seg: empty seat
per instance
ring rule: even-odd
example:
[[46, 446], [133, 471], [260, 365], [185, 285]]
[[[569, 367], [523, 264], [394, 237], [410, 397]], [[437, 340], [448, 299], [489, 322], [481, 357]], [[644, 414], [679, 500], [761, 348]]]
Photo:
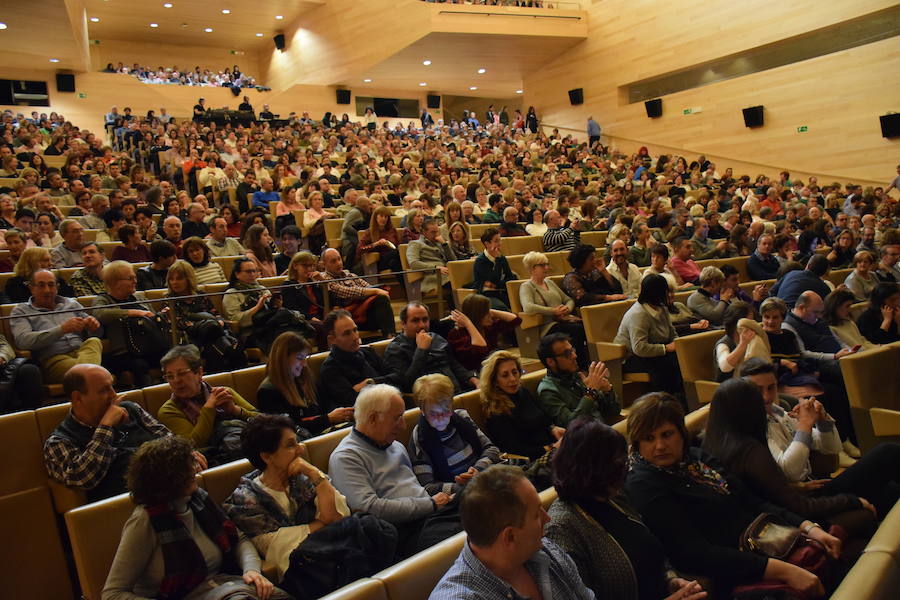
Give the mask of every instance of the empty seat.
[[260, 383], [266, 378], [266, 365], [258, 365], [251, 367], [242, 369], [232, 372], [233, 387], [240, 396], [255, 406], [256, 402], [257, 393]]
[[0, 416], [0, 474], [0, 497], [33, 488], [46, 486], [47, 477], [42, 458], [42, 444], [34, 411], [24, 411]]
[[679, 366], [688, 400], [690, 406], [695, 406], [699, 403], [696, 383], [700, 381], [715, 382], [714, 355], [715, 344], [723, 335], [723, 330], [712, 330], [705, 332], [676, 338], [674, 342]]
[[[12, 494], [0, 496], [0, 528], [5, 540], [4, 560], [0, 561], [0, 576], [3, 587], [2, 597], [11, 599], [44, 598], [55, 600], [70, 600], [73, 596], [70, 577], [55, 516], [47, 488], [42, 486], [16, 492]], [[10, 471], [6, 469], [3, 476], [9, 475]]]

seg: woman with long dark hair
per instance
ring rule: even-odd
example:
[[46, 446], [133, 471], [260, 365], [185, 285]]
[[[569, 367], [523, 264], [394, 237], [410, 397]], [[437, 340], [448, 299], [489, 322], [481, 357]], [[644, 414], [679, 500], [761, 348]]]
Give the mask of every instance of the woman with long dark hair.
[[871, 292], [869, 307], [860, 316], [857, 321], [860, 332], [872, 343], [881, 344], [886, 344], [900, 341], [900, 284], [894, 283], [881, 283]]

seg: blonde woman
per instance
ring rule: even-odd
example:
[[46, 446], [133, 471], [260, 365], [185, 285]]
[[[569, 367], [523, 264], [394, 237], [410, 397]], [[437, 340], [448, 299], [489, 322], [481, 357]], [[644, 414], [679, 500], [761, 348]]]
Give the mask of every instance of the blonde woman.
[[303, 428], [312, 435], [320, 434], [330, 427], [350, 421], [353, 416], [354, 407], [339, 407], [326, 414], [317, 400], [312, 376], [306, 365], [306, 361], [312, 350], [308, 342], [301, 336], [295, 332], [288, 331], [281, 334], [276, 338], [271, 347], [266, 369], [266, 378], [261, 382], [257, 394], [257, 404], [260, 412], [274, 414], [286, 414], [291, 418], [295, 425]]
[[530, 391], [521, 385], [522, 370], [519, 358], [508, 351], [497, 351], [489, 356], [483, 363], [480, 379], [480, 392], [482, 409], [485, 416], [485, 428], [489, 437], [502, 451], [536, 460], [545, 455], [563, 436], [565, 429], [556, 426], [539, 405]]
[[[20, 303], [29, 301], [31, 293], [27, 285], [33, 274], [39, 270], [51, 270], [50, 252], [44, 247], [31, 247], [23, 250], [13, 270], [14, 276], [7, 281], [3, 291], [10, 303]], [[63, 279], [57, 276], [57, 295], [67, 297], [75, 297], [74, 291]]]
[[413, 393], [421, 414], [418, 422], [411, 434], [409, 444], [409, 454], [417, 479], [430, 495], [441, 492], [452, 494], [461, 491], [472, 477], [500, 460], [500, 450], [477, 426], [464, 409], [453, 410], [454, 385], [446, 375], [436, 373], [420, 377], [413, 386]]
[[853, 260], [854, 269], [845, 279], [844, 283], [847, 289], [853, 293], [856, 302], [860, 302], [867, 301], [871, 293], [879, 283], [879, 279], [873, 272], [875, 268], [876, 259], [871, 252], [864, 250], [856, 253]]
[[532, 251], [523, 256], [523, 264], [530, 274], [530, 279], [521, 284], [519, 294], [523, 313], [542, 315], [543, 321], [540, 331], [541, 338], [550, 333], [566, 333], [571, 339], [577, 353], [579, 366], [584, 371], [589, 363], [585, 334], [580, 317], [573, 315], [576, 303], [556, 283], [549, 279], [550, 267], [549, 260], [545, 254]]
[[330, 218], [337, 218], [336, 213], [324, 210], [324, 197], [320, 191], [313, 191], [306, 197], [310, 207], [305, 211], [302, 226], [302, 233], [308, 237], [310, 250], [314, 253], [318, 254], [326, 241], [324, 229], [324, 220]]

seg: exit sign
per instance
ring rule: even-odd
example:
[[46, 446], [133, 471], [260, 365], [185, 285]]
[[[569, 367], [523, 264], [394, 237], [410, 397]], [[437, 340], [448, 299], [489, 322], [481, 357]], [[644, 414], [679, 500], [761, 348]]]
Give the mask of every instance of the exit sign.
[[808, 131], [808, 126], [804, 125], [798, 127], [797, 130], [798, 133], [803, 133]]
[[693, 109], [691, 108], [686, 108], [684, 109], [683, 110], [683, 115], [689, 115], [693, 113]]
[[80, 93], [78, 93], [77, 96], [80, 99], [85, 99], [87, 98], [87, 94], [82, 92]]

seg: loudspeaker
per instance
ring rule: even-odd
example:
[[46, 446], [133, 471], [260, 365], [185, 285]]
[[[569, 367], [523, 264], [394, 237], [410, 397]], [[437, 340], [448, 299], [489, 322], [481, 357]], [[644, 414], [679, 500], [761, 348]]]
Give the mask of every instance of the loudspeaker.
[[285, 38], [284, 34], [277, 34], [273, 37], [273, 41], [277, 50], [284, 50], [285, 46]]
[[427, 95], [427, 108], [432, 109], [439, 109], [441, 105], [441, 96], [437, 95]]
[[578, 89], [569, 90], [568, 92], [569, 100], [571, 105], [579, 105], [583, 104], [583, 88], [576, 88]]
[[658, 118], [662, 116], [662, 100], [659, 98], [651, 100], [645, 101], [645, 107], [646, 113], [649, 118]]
[[336, 104], [351, 104], [351, 91], [343, 89], [336, 89]]
[[56, 84], [58, 92], [76, 92], [75, 76], [74, 74], [60, 73], [56, 73]]
[[746, 127], [751, 128], [760, 127], [764, 125], [764, 108], [761, 104], [760, 106], [755, 106], [742, 109], [744, 122]]
[[900, 113], [894, 113], [892, 114], [884, 115], [880, 116], [880, 122], [882, 134], [883, 137], [888, 138], [900, 137]]

